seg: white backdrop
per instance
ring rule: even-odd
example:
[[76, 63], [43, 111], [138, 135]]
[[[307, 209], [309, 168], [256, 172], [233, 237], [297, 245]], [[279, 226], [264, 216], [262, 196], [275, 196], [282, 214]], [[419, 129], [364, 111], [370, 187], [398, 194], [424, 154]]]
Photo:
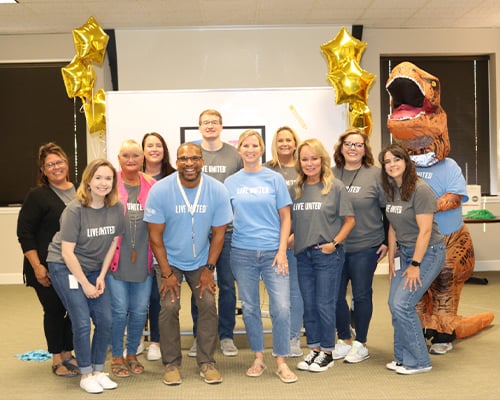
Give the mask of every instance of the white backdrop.
[[116, 167], [118, 153], [121, 142], [126, 139], [135, 139], [140, 143], [144, 134], [153, 131], [160, 133], [166, 140], [171, 156], [171, 162], [175, 164], [176, 150], [181, 142], [180, 133], [181, 127], [189, 127], [187, 139], [191, 140], [202, 137], [197, 130], [199, 112], [209, 108], [221, 112], [225, 129], [222, 134], [222, 140], [227, 141], [235, 141], [244, 128], [234, 129], [230, 127], [265, 126], [266, 160], [270, 159], [272, 138], [278, 127], [288, 125], [295, 129], [302, 140], [311, 137], [315, 137], [321, 140], [331, 155], [338, 136], [345, 130], [347, 113], [345, 105], [335, 105], [333, 87], [319, 88], [196, 90], [182, 91], [178, 90], [160, 91], [127, 91], [107, 92], [106, 103], [106, 119], [107, 127], [106, 150], [107, 157]]

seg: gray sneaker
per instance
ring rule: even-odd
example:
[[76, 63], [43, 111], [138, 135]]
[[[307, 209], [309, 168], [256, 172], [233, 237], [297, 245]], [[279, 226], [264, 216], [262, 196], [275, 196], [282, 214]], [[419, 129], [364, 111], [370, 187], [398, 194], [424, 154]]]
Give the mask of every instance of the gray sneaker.
[[430, 346], [429, 352], [430, 354], [443, 355], [447, 353], [449, 351], [453, 349], [452, 343], [447, 342], [449, 343], [435, 343]]
[[193, 344], [189, 350], [188, 353], [188, 357], [193, 357], [193, 358], [197, 357], [197, 345], [196, 338], [194, 338], [194, 340]]
[[289, 357], [294, 357], [292, 358], [301, 357], [303, 354], [303, 352], [301, 348], [300, 338], [298, 337], [290, 339], [290, 352]]
[[337, 343], [336, 343], [333, 351], [332, 352], [332, 358], [335, 360], [341, 359], [347, 356], [347, 355], [350, 351], [352, 347], [352, 346], [346, 343], [341, 339], [339, 339]]
[[225, 338], [225, 339], [220, 340], [220, 344], [221, 350], [224, 356], [229, 357], [233, 357], [238, 355], [238, 350], [234, 344], [233, 339], [229, 338]]

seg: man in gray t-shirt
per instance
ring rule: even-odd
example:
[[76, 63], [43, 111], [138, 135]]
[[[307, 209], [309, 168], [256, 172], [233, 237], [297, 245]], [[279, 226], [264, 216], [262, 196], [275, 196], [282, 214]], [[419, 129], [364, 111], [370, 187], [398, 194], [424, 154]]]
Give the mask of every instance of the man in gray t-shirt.
[[[226, 178], [241, 169], [243, 165], [240, 155], [235, 147], [221, 140], [221, 135], [223, 128], [221, 115], [217, 110], [209, 109], [201, 112], [199, 119], [199, 128], [202, 138], [201, 144], [204, 163], [203, 172], [223, 183]], [[235, 281], [229, 261], [229, 257], [232, 235], [232, 223], [226, 229], [224, 245], [216, 265], [217, 281], [219, 289], [218, 304], [218, 328], [221, 350], [225, 356], [235, 356], [239, 353], [233, 341], [233, 334], [235, 323], [236, 298]], [[192, 298], [191, 307], [193, 322], [193, 331], [196, 338], [197, 320], [197, 310]], [[196, 340], [187, 355], [191, 357], [196, 357]]]

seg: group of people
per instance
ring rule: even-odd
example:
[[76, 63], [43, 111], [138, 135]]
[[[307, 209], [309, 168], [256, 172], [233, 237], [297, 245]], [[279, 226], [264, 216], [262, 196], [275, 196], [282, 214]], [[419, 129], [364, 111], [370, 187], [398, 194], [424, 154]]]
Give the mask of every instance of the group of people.
[[[318, 139], [301, 140], [290, 126], [279, 127], [272, 140], [272, 160], [263, 165], [264, 138], [255, 129], [242, 132], [236, 148], [221, 141], [222, 117], [218, 111], [209, 109], [199, 115], [200, 143], [183, 143], [177, 148], [175, 168], [170, 164], [167, 145], [159, 133], [147, 133], [140, 144], [132, 139], [123, 141], [118, 154], [119, 172], [108, 160], [98, 159], [88, 163], [77, 191], [69, 179], [68, 156], [54, 142], [41, 146], [39, 154], [40, 186], [28, 193], [18, 219], [18, 237], [25, 255], [24, 270], [26, 285], [33, 286], [44, 309], [44, 327], [49, 351], [53, 356], [53, 373], [65, 377], [81, 375], [80, 387], [90, 394], [118, 387], [103, 370], [108, 346], [112, 347], [111, 372], [120, 379], [145, 371], [136, 354], [148, 318], [151, 338], [146, 359], [163, 361], [165, 385], [180, 385], [182, 356], [179, 316], [181, 283], [184, 279], [191, 290], [194, 341], [188, 355], [196, 358], [204, 382], [211, 384], [223, 382], [214, 357], [218, 341], [225, 357], [239, 354], [233, 340], [236, 303], [236, 282], [249, 344], [255, 358], [245, 375], [256, 378], [266, 371], [259, 285], [263, 282], [268, 293], [272, 331], [272, 354], [276, 362], [276, 374], [283, 383], [293, 383], [299, 379], [287, 364], [287, 357], [302, 357], [300, 335], [304, 327], [309, 353], [296, 365], [299, 371], [323, 372], [332, 367], [335, 359], [356, 364], [368, 358], [367, 337], [373, 310], [371, 285], [378, 262], [388, 255], [390, 283], [389, 303], [394, 327], [394, 360], [385, 367], [403, 375], [429, 371], [431, 365], [415, 305], [440, 271], [444, 261], [444, 243], [433, 217], [437, 202], [429, 186], [419, 178], [405, 149], [394, 143], [380, 152], [378, 169], [366, 133], [352, 128], [341, 134], [332, 154], [336, 165], [332, 168], [330, 155]], [[349, 283], [352, 291], [352, 310], [346, 300]], [[95, 327], [91, 337], [91, 318]]]

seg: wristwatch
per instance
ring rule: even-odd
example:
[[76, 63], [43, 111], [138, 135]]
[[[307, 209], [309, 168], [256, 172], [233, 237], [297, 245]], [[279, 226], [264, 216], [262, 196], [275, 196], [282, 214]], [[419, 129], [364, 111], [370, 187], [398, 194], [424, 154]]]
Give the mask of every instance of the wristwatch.
[[212, 264], [206, 264], [204, 267], [211, 271], [214, 271], [216, 267], [216, 265]]
[[335, 240], [334, 240], [331, 242], [336, 250], [340, 247], [340, 243], [339, 243]]
[[422, 263], [415, 260], [412, 260], [411, 263], [411, 265], [416, 267], [420, 267], [421, 264]]

